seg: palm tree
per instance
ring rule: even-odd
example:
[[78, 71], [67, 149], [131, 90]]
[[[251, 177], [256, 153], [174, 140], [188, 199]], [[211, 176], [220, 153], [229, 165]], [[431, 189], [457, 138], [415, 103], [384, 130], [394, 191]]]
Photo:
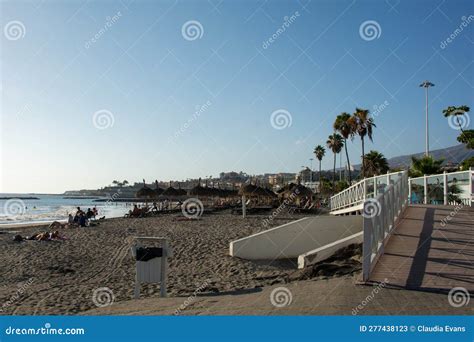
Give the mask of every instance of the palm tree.
[[337, 116], [335, 121], [333, 127], [337, 132], [341, 134], [344, 139], [344, 145], [346, 156], [348, 168], [349, 184], [351, 184], [351, 174], [349, 157], [347, 147], [347, 139], [353, 136], [355, 132], [354, 131], [354, 125], [352, 125], [350, 119], [351, 115], [345, 112], [344, 112]]
[[412, 157], [412, 163], [410, 171], [410, 177], [417, 177], [425, 175], [436, 174], [441, 173], [441, 166], [444, 160], [442, 159], [437, 160], [430, 156], [424, 156], [421, 158]]
[[364, 158], [365, 152], [364, 139], [367, 135], [372, 142], [372, 136], [373, 128], [376, 127], [373, 120], [370, 116], [369, 110], [359, 108], [355, 108], [355, 112], [349, 121], [353, 127], [355, 134], [359, 135], [361, 139], [362, 147], [362, 171], [363, 169], [362, 175], [365, 179], [364, 166]]
[[328, 148], [332, 151], [334, 155], [333, 176], [333, 187], [335, 186], [336, 170], [336, 156], [341, 150], [344, 145], [344, 142], [342, 136], [337, 133], [334, 133], [328, 137], [328, 139], [326, 143]]
[[464, 132], [463, 129], [462, 125], [458, 117], [464, 115], [470, 111], [470, 107], [464, 105], [459, 107], [451, 106], [450, 106], [442, 111], [445, 117], [449, 117], [453, 116], [455, 118], [461, 132]]
[[124, 187], [125, 186], [129, 184], [130, 183], [126, 180], [125, 179], [122, 183]]
[[466, 144], [466, 147], [470, 149], [474, 149], [474, 130], [464, 130], [462, 126], [463, 126], [460, 120], [459, 121], [459, 116], [463, 116], [470, 111], [470, 107], [464, 105], [459, 107], [451, 106], [443, 110], [444, 117], [454, 117], [459, 128], [461, 132], [457, 139], [460, 143]]
[[474, 149], [474, 130], [464, 130], [457, 138], [457, 140], [461, 143], [466, 144], [466, 147], [469, 149]]
[[389, 166], [387, 160], [382, 153], [372, 150], [364, 156], [365, 161], [365, 174], [369, 177], [386, 173], [389, 169]]
[[321, 192], [321, 166], [322, 158], [324, 157], [325, 153], [325, 148], [321, 145], [317, 145], [319, 146], [316, 146], [313, 152], [318, 160], [319, 160], [319, 182], [320, 194]]

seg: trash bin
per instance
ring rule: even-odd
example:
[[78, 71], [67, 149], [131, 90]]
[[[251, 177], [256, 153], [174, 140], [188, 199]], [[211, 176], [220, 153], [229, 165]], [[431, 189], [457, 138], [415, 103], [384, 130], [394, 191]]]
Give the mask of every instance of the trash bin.
[[[135, 298], [139, 298], [141, 285], [145, 283], [160, 283], [160, 296], [166, 297], [167, 260], [167, 258], [172, 255], [166, 238], [156, 237], [135, 237], [135, 242], [131, 250], [136, 262], [136, 281], [134, 295]], [[151, 243], [160, 245], [159, 247], [153, 246], [144, 246]]]

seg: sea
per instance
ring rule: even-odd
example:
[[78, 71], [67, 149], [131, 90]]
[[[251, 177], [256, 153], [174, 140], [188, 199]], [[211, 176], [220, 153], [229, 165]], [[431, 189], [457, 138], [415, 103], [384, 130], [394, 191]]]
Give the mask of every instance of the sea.
[[[121, 217], [130, 210], [130, 203], [116, 202], [112, 200], [96, 202], [97, 199], [108, 199], [97, 197], [93, 198], [89, 197], [83, 198], [68, 198], [64, 195], [26, 194], [22, 194], [0, 193], [0, 222], [0, 226], [6, 225], [46, 223], [56, 221], [66, 221], [69, 213], [74, 214], [79, 206], [84, 212], [89, 208], [97, 207], [99, 213], [99, 217], [105, 216], [106, 218]], [[25, 199], [28, 197], [33, 197], [36, 199]]]

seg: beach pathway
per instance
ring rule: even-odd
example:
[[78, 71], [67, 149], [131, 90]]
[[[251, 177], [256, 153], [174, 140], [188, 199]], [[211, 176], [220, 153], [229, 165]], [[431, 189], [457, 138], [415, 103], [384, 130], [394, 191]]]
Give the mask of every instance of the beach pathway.
[[474, 208], [462, 206], [409, 205], [402, 219], [389, 239], [384, 252], [377, 263], [369, 279], [374, 282], [383, 282], [387, 279], [386, 283], [395, 287], [410, 289], [447, 292], [456, 287], [462, 287], [466, 289], [472, 294], [474, 293]]

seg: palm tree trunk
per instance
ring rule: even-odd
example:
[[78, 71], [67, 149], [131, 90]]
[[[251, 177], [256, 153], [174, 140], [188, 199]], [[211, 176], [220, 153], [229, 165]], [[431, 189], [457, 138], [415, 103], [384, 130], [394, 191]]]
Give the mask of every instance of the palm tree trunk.
[[350, 164], [348, 152], [347, 147], [347, 143], [346, 145], [347, 140], [345, 139], [344, 138], [344, 143], [346, 155], [348, 168], [349, 184], [350, 186], [351, 184], [351, 175]]
[[319, 191], [321, 195], [322, 186], [321, 183], [321, 160], [319, 160]]
[[365, 177], [365, 161], [363, 160], [365, 160], [364, 156], [365, 158], [364, 147], [364, 139], [362, 135], [361, 139], [362, 143], [362, 174], [364, 179]]
[[333, 153], [334, 155], [333, 173], [333, 190], [335, 189], [335, 185], [336, 173], [336, 153]]
[[459, 120], [459, 118], [456, 114], [456, 119], [461, 132], [464, 133], [462, 126]]

